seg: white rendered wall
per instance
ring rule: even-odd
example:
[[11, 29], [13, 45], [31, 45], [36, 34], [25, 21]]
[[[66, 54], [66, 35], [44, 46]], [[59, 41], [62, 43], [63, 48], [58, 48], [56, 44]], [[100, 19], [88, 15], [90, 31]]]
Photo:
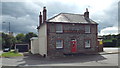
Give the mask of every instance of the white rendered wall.
[[38, 54], [39, 53], [39, 49], [38, 38], [37, 39], [31, 38], [31, 53], [34, 54]]
[[46, 24], [44, 24], [40, 27], [38, 36], [39, 38], [39, 54], [43, 56], [45, 54], [47, 57], [47, 30], [46, 32], [47, 27]]

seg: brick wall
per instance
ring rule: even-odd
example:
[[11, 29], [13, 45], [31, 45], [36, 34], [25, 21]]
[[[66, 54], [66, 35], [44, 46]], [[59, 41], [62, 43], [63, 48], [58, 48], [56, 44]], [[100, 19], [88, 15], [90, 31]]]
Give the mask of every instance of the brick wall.
[[[65, 53], [71, 53], [71, 43], [70, 45], [71, 39], [76, 39], [77, 41], [77, 53], [83, 53], [95, 51], [97, 43], [97, 25], [90, 25], [91, 27], [91, 33], [87, 34], [85, 32], [85, 24], [63, 24], [63, 33], [56, 33], [55, 30], [56, 24], [54, 23], [50, 24], [52, 23], [48, 23], [48, 30], [47, 28], [48, 32], [48, 55], [55, 56], [60, 56]], [[58, 39], [62, 39], [64, 41], [64, 45], [63, 49], [56, 49], [56, 40]], [[83, 42], [87, 39], [89, 39], [91, 42], [91, 48], [89, 49], [85, 49], [85, 42]]]

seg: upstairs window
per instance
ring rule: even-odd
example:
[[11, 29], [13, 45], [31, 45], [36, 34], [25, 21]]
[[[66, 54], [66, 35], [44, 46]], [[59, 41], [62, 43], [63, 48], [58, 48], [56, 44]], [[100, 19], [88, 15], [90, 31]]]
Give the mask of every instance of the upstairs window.
[[63, 40], [56, 40], [56, 48], [63, 48]]
[[63, 33], [63, 29], [62, 24], [56, 24], [56, 33]]
[[90, 48], [90, 40], [85, 40], [85, 48]]
[[85, 25], [85, 33], [90, 33], [90, 25]]

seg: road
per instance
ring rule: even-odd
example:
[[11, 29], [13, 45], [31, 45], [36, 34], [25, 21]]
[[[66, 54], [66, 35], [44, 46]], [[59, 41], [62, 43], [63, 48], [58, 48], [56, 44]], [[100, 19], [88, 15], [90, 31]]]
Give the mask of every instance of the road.
[[1, 49], [0, 51], [0, 55], [1, 55], [3, 51]]
[[[2, 60], [3, 66], [118, 66], [118, 54], [105, 54], [89, 55], [82, 55], [82, 54], [78, 56], [68, 56], [60, 58], [61, 57], [57, 58], [51, 58], [53, 59], [44, 58], [40, 57], [42, 56], [36, 55], [31, 55], [22, 57], [18, 57], [4, 58]], [[107, 49], [108, 51], [106, 52], [111, 51], [113, 50]]]
[[[2, 58], [0, 56], [0, 68], [2, 67]], [[1, 55], [3, 51], [1, 49], [0, 51], [0, 55]]]
[[68, 58], [64, 57], [66, 58], [61, 58], [57, 59], [59, 58], [55, 59], [46, 59], [42, 58], [42, 59], [38, 57], [35, 58], [31, 57], [27, 58], [29, 57], [23, 57], [9, 58], [3, 58], [2, 61], [3, 59], [2, 63], [3, 61], [3, 66], [87, 66], [85, 65], [90, 66], [118, 66], [118, 54], [108, 54], [104, 55], [85, 55], [74, 57], [70, 57]]

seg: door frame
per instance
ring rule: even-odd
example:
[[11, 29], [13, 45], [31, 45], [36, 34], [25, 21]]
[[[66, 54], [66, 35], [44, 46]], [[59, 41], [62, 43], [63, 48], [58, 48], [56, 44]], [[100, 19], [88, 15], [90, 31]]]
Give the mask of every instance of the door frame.
[[[72, 53], [76, 53], [77, 51], [77, 40], [75, 39], [71, 39], [70, 44], [71, 42], [70, 47], [72, 48], [70, 48]], [[73, 50], [73, 46], [72, 41], [76, 41], [75, 45], [74, 43], [75, 47]]]

